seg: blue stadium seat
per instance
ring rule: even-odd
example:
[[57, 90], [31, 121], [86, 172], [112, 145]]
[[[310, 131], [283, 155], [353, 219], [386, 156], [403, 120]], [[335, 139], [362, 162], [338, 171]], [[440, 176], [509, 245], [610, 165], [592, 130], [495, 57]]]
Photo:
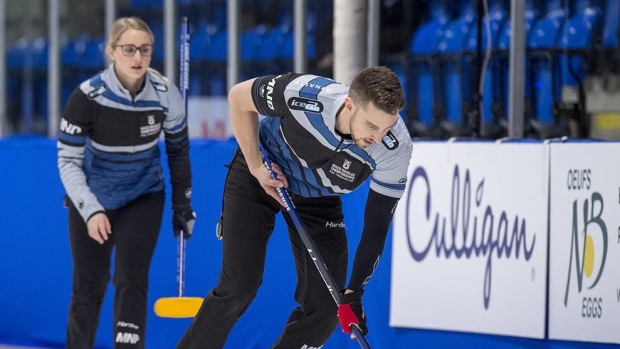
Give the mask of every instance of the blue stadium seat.
[[471, 134], [471, 128], [464, 115], [466, 97], [471, 95], [468, 78], [470, 63], [470, 59], [465, 57], [466, 42], [469, 34], [475, 24], [477, 16], [474, 5], [475, 0], [461, 0], [461, 12], [459, 16], [448, 24], [438, 45], [438, 49], [442, 78], [441, 92], [444, 97], [444, 109], [445, 115], [440, 120], [443, 131], [444, 137], [464, 136]]
[[433, 2], [429, 10], [431, 19], [419, 26], [414, 34], [410, 46], [410, 61], [406, 89], [408, 98], [407, 117], [412, 137], [420, 137], [441, 138], [441, 129], [439, 123], [439, 115], [438, 111], [441, 105], [443, 93], [439, 89], [440, 84], [438, 73], [439, 68], [437, 59], [438, 45], [450, 20], [445, 2]]
[[48, 61], [48, 44], [46, 38], [37, 38], [30, 43], [32, 47], [33, 61], [34, 96], [35, 110], [36, 115], [41, 116], [43, 120], [47, 120], [48, 112], [48, 83], [47, 79]]
[[81, 62], [80, 67], [84, 73], [89, 76], [94, 74], [106, 67], [105, 55], [106, 39], [103, 37], [97, 37], [93, 38], [87, 42], [83, 53]]
[[588, 0], [577, 0], [575, 4], [575, 13], [567, 22], [563, 29], [558, 43], [558, 47], [563, 50], [565, 49], [575, 54], [563, 55], [560, 56], [561, 78], [563, 85], [575, 86], [585, 78], [586, 70], [584, 57], [589, 49], [593, 47], [594, 36], [599, 27], [600, 21], [602, 16], [601, 9], [595, 6], [590, 6]]
[[619, 22], [618, 18], [620, 13], [620, 0], [606, 0], [605, 4], [604, 17], [604, 24], [602, 32], [602, 38], [601, 43], [603, 47], [608, 48], [614, 48], [618, 47], [619, 26]]
[[257, 66], [257, 58], [260, 54], [260, 51], [264, 49], [263, 42], [265, 36], [269, 30], [268, 26], [264, 24], [260, 24], [250, 29], [245, 31], [241, 34], [240, 45], [241, 67], [241, 79], [242, 81], [255, 76], [259, 75], [259, 69]]
[[[14, 86], [20, 86], [16, 93], [9, 91], [8, 96], [16, 99], [8, 101], [9, 108], [19, 113], [21, 120], [15, 120], [14, 125], [23, 133], [30, 133], [45, 132], [41, 128], [46, 127], [47, 109], [47, 88], [48, 46], [45, 38], [37, 38], [33, 40], [21, 38], [8, 48], [7, 57], [7, 79]], [[43, 121], [38, 123], [35, 121]]]
[[[152, 58], [151, 65], [154, 68], [159, 70], [163, 69], [165, 39], [164, 34], [164, 27], [163, 22], [161, 18], [152, 19], [148, 22], [150, 28], [153, 33], [154, 39], [154, 50]], [[176, 42], [175, 47], [179, 48], [180, 40]], [[177, 34], [176, 39], [180, 38]]]
[[[483, 89], [482, 94], [482, 136], [492, 138], [501, 138], [504, 131], [501, 126], [500, 117], [495, 111], [493, 106], [499, 86], [498, 76], [497, 71], [499, 63], [492, 56], [484, 73]], [[505, 9], [501, 0], [491, 0], [488, 6], [489, 14], [488, 19], [483, 17], [482, 40], [482, 52], [484, 57], [489, 44], [491, 50], [495, 51], [499, 47], [498, 43], [500, 34], [504, 27], [509, 16], [508, 11]], [[478, 44], [478, 26], [475, 24], [469, 34], [466, 46], [466, 50], [471, 53], [476, 52]], [[478, 92], [479, 87], [477, 84], [479, 77], [471, 75], [470, 82], [471, 94], [468, 99], [473, 102], [473, 95]], [[469, 108], [478, 112], [479, 106], [475, 103], [471, 103]], [[490, 30], [490, 39], [487, 33], [487, 22]]]
[[603, 89], [606, 91], [613, 91], [616, 87], [615, 78], [620, 72], [620, 53], [619, 40], [620, 32], [618, 16], [620, 12], [620, 0], [606, 0], [603, 8], [602, 31], [600, 41], [595, 44], [597, 51], [595, 74], [602, 78]]
[[577, 91], [577, 101], [566, 102], [560, 99], [554, 109], [556, 114], [555, 119], [562, 123], [572, 120], [576, 121], [578, 126], [578, 133], [580, 137], [589, 137], [590, 122], [585, 107], [585, 91], [584, 82], [588, 68], [593, 67], [594, 55], [594, 45], [595, 35], [600, 34], [602, 13], [598, 6], [591, 4], [589, 0], [575, 0], [574, 5], [574, 14], [567, 20], [557, 45], [561, 51], [559, 57], [561, 88], [572, 87]]
[[207, 30], [203, 27], [200, 27], [191, 33], [189, 42], [190, 48], [190, 57], [189, 92], [190, 95], [204, 95], [203, 87], [209, 79], [208, 75], [204, 72], [207, 59], [208, 45], [209, 43]]
[[536, 22], [527, 38], [527, 46], [530, 51], [528, 55], [528, 74], [533, 87], [531, 93], [533, 113], [530, 122], [533, 132], [531, 136], [544, 139], [553, 137], [559, 132], [558, 127], [562, 128], [556, 121], [554, 114], [555, 103], [560, 100], [560, 86], [557, 59], [555, 55], [558, 40], [567, 17], [567, 13], [558, 1], [552, 1], [547, 4], [546, 13]]
[[163, 5], [163, 0], [131, 0], [131, 8], [136, 9], [144, 9], [157, 8], [161, 8]]
[[30, 47], [29, 41], [24, 38], [20, 38], [13, 44], [8, 48], [7, 57], [7, 67], [9, 71], [14, 70], [22, 70], [26, 62], [25, 58], [28, 51]]
[[[493, 109], [495, 114], [500, 115], [500, 122], [503, 128], [507, 131], [508, 125], [507, 121], [508, 109], [509, 71], [509, 57], [508, 57], [512, 32], [511, 21], [508, 20], [501, 32], [498, 39], [499, 58], [495, 61], [496, 65], [495, 74], [497, 78], [496, 80], [498, 87], [495, 91], [495, 101]], [[527, 0], [525, 10], [524, 36], [527, 41], [532, 29], [539, 18], [539, 13], [532, 0]], [[533, 111], [531, 104], [532, 92], [530, 74], [525, 74], [525, 115], [526, 118], [531, 118]], [[525, 71], [529, 71], [529, 60], [525, 61]]]
[[[290, 72], [294, 70], [294, 46], [295, 42], [294, 37], [294, 30], [290, 25], [284, 24], [275, 29], [274, 30], [271, 38], [267, 38], [267, 40], [273, 40], [274, 52], [269, 49], [265, 50], [266, 59], [268, 60], [270, 55], [273, 54], [275, 59], [275, 66], [272, 68], [279, 72]], [[312, 40], [308, 40], [309, 43]]]
[[215, 26], [210, 26], [202, 29], [190, 36], [190, 94], [195, 95], [203, 95], [218, 96], [225, 95], [227, 87], [226, 82], [227, 40], [227, 32], [224, 30], [220, 30]]
[[64, 45], [61, 52], [62, 71], [61, 78], [61, 107], [64, 108], [72, 92], [81, 81], [83, 77], [81, 74], [80, 67], [87, 44], [91, 39], [89, 35], [84, 35], [68, 40]]
[[16, 132], [19, 130], [25, 122], [32, 124], [33, 106], [32, 88], [27, 89], [24, 79], [24, 69], [28, 63], [27, 57], [30, 49], [30, 42], [25, 38], [20, 38], [7, 49], [7, 69], [8, 83], [7, 108], [8, 114], [12, 121], [11, 123]]

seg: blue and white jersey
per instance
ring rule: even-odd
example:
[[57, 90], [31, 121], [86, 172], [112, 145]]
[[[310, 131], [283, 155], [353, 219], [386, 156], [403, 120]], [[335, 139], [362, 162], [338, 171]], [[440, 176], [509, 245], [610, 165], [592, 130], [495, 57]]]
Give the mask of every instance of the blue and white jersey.
[[370, 188], [380, 194], [400, 199], [404, 191], [407, 180], [407, 170], [412, 150], [412, 142], [408, 131], [401, 117], [380, 142], [363, 149], [355, 145], [353, 141], [342, 137], [335, 129], [336, 117], [348, 94], [348, 86], [323, 77], [291, 73], [284, 75], [259, 77], [255, 80], [252, 90], [254, 102], [259, 113], [267, 117], [261, 119], [259, 127], [260, 137], [273, 160], [281, 166], [288, 180], [291, 192], [306, 197], [314, 197], [346, 194], [357, 188], [370, 176], [371, 178]]
[[178, 88], [161, 75], [148, 71], [141, 91], [133, 98], [128, 90], [123, 87], [116, 75], [113, 65], [81, 84], [74, 91], [63, 114], [58, 137], [58, 166], [62, 182], [69, 197], [85, 220], [97, 212], [119, 208], [143, 194], [158, 192], [164, 190], [164, 177], [161, 164], [161, 156], [158, 144], [162, 131], [164, 132], [173, 189], [173, 205], [189, 205], [191, 194], [191, 173], [189, 161], [189, 144], [185, 106]]

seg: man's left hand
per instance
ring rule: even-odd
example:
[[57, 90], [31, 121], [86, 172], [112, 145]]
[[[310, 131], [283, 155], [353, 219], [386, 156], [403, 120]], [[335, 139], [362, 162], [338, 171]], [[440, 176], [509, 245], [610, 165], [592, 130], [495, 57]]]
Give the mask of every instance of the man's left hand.
[[348, 334], [352, 333], [351, 325], [357, 325], [365, 336], [368, 332], [366, 324], [366, 315], [363, 307], [361, 301], [364, 291], [362, 290], [352, 292], [348, 290], [340, 295], [340, 304], [338, 308], [338, 316], [343, 332]]

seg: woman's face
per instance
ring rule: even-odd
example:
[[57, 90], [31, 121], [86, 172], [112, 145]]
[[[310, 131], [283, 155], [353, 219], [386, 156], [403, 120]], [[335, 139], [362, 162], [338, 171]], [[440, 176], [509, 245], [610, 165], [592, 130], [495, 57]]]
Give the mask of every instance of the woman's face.
[[153, 51], [153, 47], [151, 39], [147, 32], [130, 28], [123, 33], [117, 42], [112, 48], [111, 53], [111, 57], [115, 63], [115, 69], [121, 83], [127, 83], [131, 84], [136, 82], [144, 76], [150, 64]]

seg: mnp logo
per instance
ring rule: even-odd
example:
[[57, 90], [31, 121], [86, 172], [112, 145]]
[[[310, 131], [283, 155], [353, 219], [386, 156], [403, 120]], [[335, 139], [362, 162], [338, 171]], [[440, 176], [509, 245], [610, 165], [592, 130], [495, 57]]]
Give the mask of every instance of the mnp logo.
[[139, 335], [135, 333], [123, 332], [118, 332], [116, 336], [115, 342], [117, 343], [130, 344], [135, 344], [140, 340], [140, 336]]
[[78, 133], [78, 134], [82, 132], [82, 130], [80, 126], [74, 125], [70, 123], [64, 118], [62, 118], [61, 121], [60, 126], [60, 130], [67, 133], [72, 135]]

